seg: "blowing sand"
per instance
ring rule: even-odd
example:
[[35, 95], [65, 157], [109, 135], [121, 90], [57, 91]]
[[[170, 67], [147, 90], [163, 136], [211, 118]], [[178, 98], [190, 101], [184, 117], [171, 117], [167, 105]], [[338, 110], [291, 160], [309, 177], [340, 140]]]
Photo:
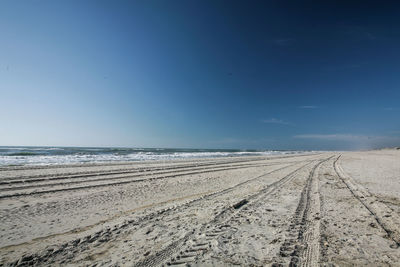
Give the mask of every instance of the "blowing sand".
[[308, 154], [262, 157], [244, 157], [169, 161], [164, 162], [121, 163], [36, 167], [4, 167], [0, 169], [0, 265], [142, 266], [180, 265], [185, 266], [263, 266], [298, 265], [307, 266], [330, 265], [346, 266], [359, 265], [400, 266], [400, 150], [382, 150], [380, 151]]

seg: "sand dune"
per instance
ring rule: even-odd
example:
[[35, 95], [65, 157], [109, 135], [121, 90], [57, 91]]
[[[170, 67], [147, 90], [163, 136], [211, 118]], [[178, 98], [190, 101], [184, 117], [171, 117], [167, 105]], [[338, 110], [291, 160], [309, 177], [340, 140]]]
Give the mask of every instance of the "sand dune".
[[180, 160], [161, 162], [122, 163], [29, 167], [3, 167], [0, 171], [0, 263], [4, 265], [154, 266], [168, 265], [213, 266], [240, 265], [244, 266], [287, 265], [315, 266], [322, 265], [397, 265], [400, 260], [400, 163], [400, 151], [380, 150], [382, 151], [305, 154], [278, 156]]

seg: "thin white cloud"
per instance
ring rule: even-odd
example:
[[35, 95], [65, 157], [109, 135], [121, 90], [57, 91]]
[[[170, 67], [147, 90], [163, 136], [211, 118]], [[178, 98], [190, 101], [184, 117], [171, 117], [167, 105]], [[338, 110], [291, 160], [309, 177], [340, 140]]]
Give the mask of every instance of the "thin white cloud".
[[350, 144], [353, 148], [362, 149], [371, 149], [387, 147], [396, 147], [400, 146], [400, 136], [381, 136], [367, 135], [345, 134], [304, 134], [300, 135], [296, 135], [292, 137], [302, 139], [310, 139], [323, 141], [336, 142], [344, 142]]
[[377, 37], [373, 34], [369, 32], [365, 32], [365, 34], [367, 38], [367, 39], [371, 40], [375, 40]]
[[269, 119], [267, 119], [262, 121], [263, 123], [276, 124], [289, 125], [293, 125], [289, 122], [287, 122], [279, 119], [273, 118]]
[[301, 106], [298, 108], [307, 109], [316, 109], [317, 107], [318, 106], [310, 105], [303, 105], [305, 106]]
[[362, 135], [342, 134], [304, 134], [302, 135], [295, 135], [294, 138], [311, 139], [330, 140], [345, 141], [366, 140], [370, 138], [370, 137]]
[[360, 26], [349, 25], [344, 27], [344, 33], [347, 35], [359, 40], [370, 40], [370, 41], [378, 39], [377, 38], [377, 36], [368, 29], [368, 28]]

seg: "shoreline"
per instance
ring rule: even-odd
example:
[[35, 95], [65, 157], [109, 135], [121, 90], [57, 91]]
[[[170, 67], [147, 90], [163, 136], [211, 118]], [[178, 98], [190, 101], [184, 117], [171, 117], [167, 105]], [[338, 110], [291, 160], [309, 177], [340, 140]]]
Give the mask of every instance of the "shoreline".
[[159, 161], [194, 159], [204, 159], [237, 157], [256, 156], [289, 155], [295, 154], [316, 153], [312, 151], [302, 151], [254, 150], [215, 149], [166, 149], [156, 148], [152, 149], [146, 148], [96, 148], [74, 147], [0, 147], [0, 167], [15, 166], [42, 166], [92, 164], [105, 164], [123, 162], [131, 163], [134, 162]]

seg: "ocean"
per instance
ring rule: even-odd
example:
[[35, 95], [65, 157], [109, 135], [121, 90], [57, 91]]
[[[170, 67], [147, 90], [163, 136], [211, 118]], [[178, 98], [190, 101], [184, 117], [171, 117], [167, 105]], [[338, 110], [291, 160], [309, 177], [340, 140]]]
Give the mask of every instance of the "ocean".
[[127, 148], [105, 147], [24, 147], [14, 146], [12, 147], [0, 146], [0, 166], [15, 165], [46, 165], [63, 164], [86, 163], [108, 162], [113, 161], [133, 161], [156, 160], [167, 160], [176, 159], [199, 158], [226, 157], [253, 156], [300, 153], [304, 151], [277, 151], [267, 150], [263, 151], [251, 150], [217, 149], [185, 149], [163, 148]]

